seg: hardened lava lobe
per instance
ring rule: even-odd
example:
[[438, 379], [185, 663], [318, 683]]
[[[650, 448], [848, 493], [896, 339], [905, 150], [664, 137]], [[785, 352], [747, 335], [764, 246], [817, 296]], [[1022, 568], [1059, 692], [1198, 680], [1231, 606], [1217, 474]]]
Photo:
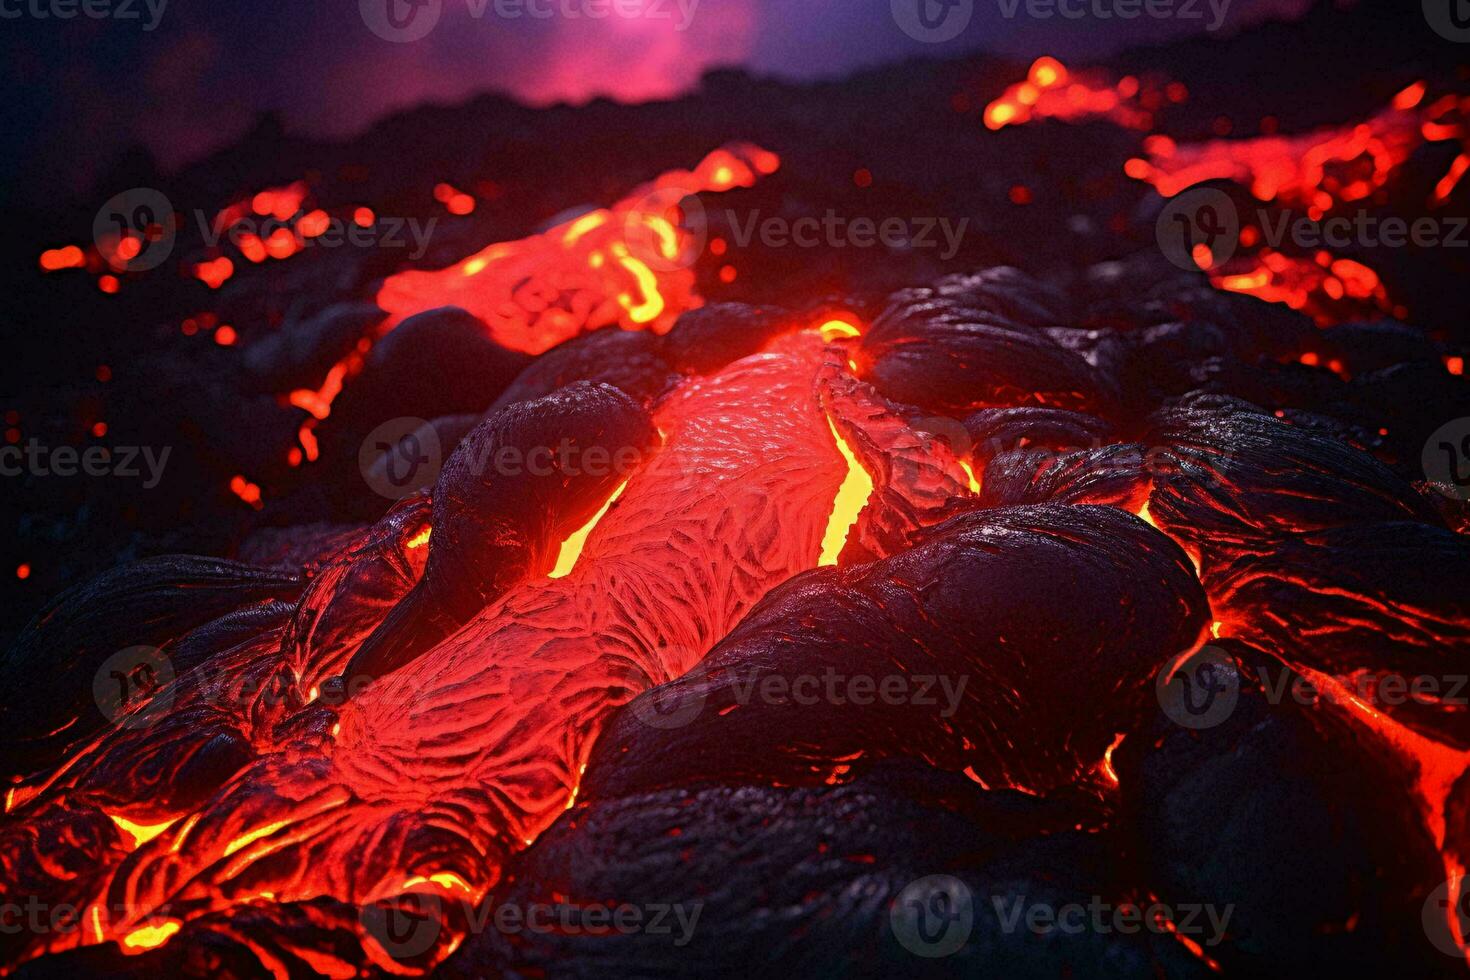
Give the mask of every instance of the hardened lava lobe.
[[[56, 662], [47, 701], [4, 709], [22, 744], [0, 833], [5, 890], [98, 910], [85, 931], [3, 937], [4, 961], [36, 977], [59, 969], [122, 974], [441, 972], [444, 976], [734, 973], [765, 964], [803, 975], [1212, 976], [1327, 963], [1342, 971], [1407, 962], [1432, 975], [1456, 967], [1421, 926], [1426, 905], [1468, 856], [1465, 715], [1448, 701], [1378, 704], [1365, 678], [1453, 669], [1470, 625], [1464, 535], [1413, 465], [1425, 433], [1373, 424], [1384, 400], [1406, 399], [1429, 360], [1400, 330], [1350, 329], [1332, 340], [1369, 381], [1282, 363], [1316, 338], [1311, 324], [1140, 257], [1043, 283], [1013, 269], [989, 269], [870, 299], [876, 320], [824, 336], [804, 316], [771, 307], [711, 303], [659, 331], [596, 331], [550, 349], [507, 384], [428, 422], [454, 444], [436, 481], [364, 526], [277, 533], [250, 544], [274, 566], [164, 558], [122, 569], [56, 601], [4, 669]], [[162, 710], [147, 728], [111, 727], [72, 686], [127, 637], [150, 637], [178, 675], [148, 695]], [[1007, 916], [1071, 906], [1210, 908], [1203, 932], [1174, 927], [1045, 934]], [[575, 916], [594, 906], [661, 914], [669, 929], [510, 931], [487, 925], [500, 909], [540, 906]], [[1211, 727], [1184, 726], [1162, 692], [1206, 657], [1237, 687], [1234, 708]], [[506, 472], [497, 456], [566, 444], [581, 458], [629, 449], [627, 468]], [[428, 931], [412, 949], [385, 926], [407, 916]], [[963, 934], [934, 956], [939, 912]], [[1323, 695], [1305, 703], [1280, 694], [1300, 680]]]

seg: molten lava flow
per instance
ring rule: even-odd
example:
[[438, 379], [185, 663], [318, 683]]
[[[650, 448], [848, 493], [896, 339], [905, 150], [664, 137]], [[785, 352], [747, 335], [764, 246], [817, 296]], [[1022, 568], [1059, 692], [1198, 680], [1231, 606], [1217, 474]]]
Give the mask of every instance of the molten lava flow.
[[837, 565], [838, 557], [847, 541], [849, 533], [872, 494], [874, 485], [871, 478], [859, 463], [847, 443], [838, 432], [835, 423], [829, 417], [828, 422], [833, 439], [847, 466], [847, 474], [838, 490], [823, 538], [818, 566]]
[[1456, 914], [1463, 885], [1465, 860], [1470, 856], [1454, 851], [1446, 837], [1451, 793], [1457, 780], [1470, 768], [1470, 751], [1459, 750], [1422, 735], [1389, 717], [1356, 695], [1336, 678], [1301, 665], [1292, 665], [1306, 680], [1353, 723], [1365, 729], [1373, 739], [1393, 751], [1411, 775], [1419, 809], [1441, 856], [1451, 892], [1445, 907], [1449, 933], [1461, 945], [1466, 961], [1470, 964], [1470, 948], [1460, 926], [1460, 916]]
[[[1470, 151], [1470, 134], [1462, 117], [1470, 110], [1470, 100], [1449, 96], [1422, 106], [1423, 82], [1401, 92], [1392, 103], [1364, 122], [1316, 130], [1296, 136], [1261, 136], [1248, 139], [1217, 139], [1182, 145], [1163, 135], [1150, 136], [1143, 144], [1149, 159], [1134, 158], [1124, 168], [1129, 176], [1152, 184], [1165, 198], [1205, 181], [1226, 178], [1245, 186], [1258, 200], [1306, 209], [1312, 218], [1319, 218], [1339, 203], [1364, 200], [1383, 187], [1422, 143], [1456, 139]], [[1435, 193], [1438, 200], [1443, 201], [1465, 170], [1463, 151]]]
[[[1339, 205], [1367, 200], [1384, 188], [1409, 158], [1424, 142], [1459, 140], [1463, 148], [1436, 187], [1430, 205], [1443, 204], [1470, 167], [1470, 133], [1463, 118], [1470, 110], [1470, 100], [1449, 95], [1425, 105], [1426, 84], [1419, 81], [1400, 92], [1389, 105], [1365, 121], [1293, 136], [1261, 136], [1248, 139], [1214, 139], [1181, 146], [1166, 135], [1152, 135], [1143, 142], [1148, 159], [1134, 158], [1125, 163], [1126, 175], [1151, 184], [1167, 198], [1205, 181], [1227, 179], [1243, 185], [1257, 200], [1303, 210], [1311, 220], [1322, 220]], [[1312, 256], [1289, 255], [1268, 246], [1243, 255], [1215, 270], [1208, 248], [1195, 258], [1217, 287], [1283, 304], [1311, 315], [1321, 326], [1380, 313], [1404, 318], [1407, 309], [1391, 300], [1377, 273], [1361, 263], [1321, 251]], [[1239, 244], [1250, 249], [1268, 232], [1243, 217]]]
[[131, 836], [134, 842], [134, 847], [141, 846], [156, 837], [171, 826], [176, 821], [172, 819], [152, 824], [139, 824], [115, 814], [110, 814], [111, 818], [119, 828]]
[[1106, 118], [1126, 128], [1148, 131], [1154, 124], [1154, 113], [1169, 100], [1181, 102], [1184, 97], [1182, 87], [1171, 86], [1162, 90], [1152, 83], [1144, 84], [1131, 75], [1114, 84], [1107, 82], [1101, 72], [1073, 75], [1055, 58], [1041, 57], [1032, 64], [1026, 80], [1012, 85], [998, 98], [987, 105], [983, 118], [988, 129], [995, 130], [1043, 118], [1077, 121], [1096, 117]]
[[492, 338], [507, 348], [538, 354], [582, 332], [612, 325], [665, 333], [681, 313], [702, 305], [691, 268], [699, 230], [686, 227], [681, 202], [692, 194], [747, 186], [780, 167], [776, 154], [743, 144], [711, 152], [693, 171], [669, 171], [614, 204], [563, 223], [544, 233], [516, 241], [496, 243], [441, 271], [408, 270], [387, 278], [376, 301], [390, 316], [329, 370], [319, 388], [294, 390], [287, 397], [290, 403], [311, 413], [297, 432], [301, 447], [290, 451], [293, 463], [318, 459], [315, 427], [326, 418], [346, 382], [362, 370], [373, 341], [413, 314], [448, 305], [462, 307], [488, 323]]
[[447, 305], [462, 307], [488, 323], [492, 338], [509, 348], [536, 355], [586, 330], [618, 324], [625, 328], [666, 332], [680, 313], [700, 305], [691, 269], [695, 249], [703, 247], [680, 203], [694, 193], [749, 186], [780, 164], [774, 154], [746, 145], [737, 145], [710, 153], [693, 171], [674, 170], [637, 189], [610, 208], [595, 211], [523, 240], [493, 244], [445, 269], [436, 271], [408, 270], [387, 278], [376, 300], [390, 314], [384, 330], [418, 312]]
[[[361, 904], [428, 887], [456, 889], [477, 901], [495, 881], [505, 857], [533, 841], [567, 806], [579, 783], [589, 747], [607, 714], [642, 690], [685, 673], [775, 584], [828, 558], [874, 489], [824, 404], [824, 379], [842, 374], [841, 353], [810, 330], [779, 337], [769, 348], [708, 377], [692, 379], [664, 401], [655, 419], [667, 442], [564, 547], [556, 575], [525, 581], [408, 669], [381, 677], [344, 705], [326, 742], [277, 745], [267, 725], [256, 733], [257, 758], [198, 809], [155, 826], [137, 823], [136, 847], [103, 879], [103, 888], [126, 891], [129, 911], [97, 922], [96, 935], [68, 937], [62, 944], [114, 939], [138, 951], [165, 942], [182, 922], [241, 903], [302, 901], [323, 896]], [[403, 516], [403, 540], [423, 539], [422, 516]], [[446, 933], [446, 950], [460, 937]]]
[[587, 538], [621, 494], [627, 485], [626, 481], [617, 487], [608, 499], [589, 521], [566, 539], [561, 545], [556, 563], [552, 571], [547, 574], [549, 578], [562, 578], [569, 574], [574, 567], [584, 548]]
[[1393, 303], [1376, 272], [1362, 263], [1320, 251], [1310, 258], [1293, 256], [1264, 247], [1257, 254], [1240, 257], [1209, 273], [1212, 284], [1224, 290], [1252, 295], [1269, 302], [1280, 303], [1310, 315], [1319, 325], [1326, 326], [1362, 315], [1365, 308], [1400, 317], [1406, 311]]
[[181, 923], [172, 919], [158, 924], [139, 927], [129, 932], [123, 939], [123, 948], [134, 951], [144, 951], [161, 945], [179, 931]]

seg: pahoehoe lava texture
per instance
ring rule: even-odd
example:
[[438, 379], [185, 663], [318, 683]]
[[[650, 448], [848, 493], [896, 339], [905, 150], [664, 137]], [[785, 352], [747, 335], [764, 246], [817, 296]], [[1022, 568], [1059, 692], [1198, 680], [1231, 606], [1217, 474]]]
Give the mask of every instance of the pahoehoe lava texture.
[[1150, 887], [1177, 900], [1232, 904], [1231, 940], [1211, 953], [1230, 975], [1281, 975], [1299, 971], [1341, 972], [1358, 976], [1406, 973], [1418, 976], [1458, 976], [1454, 961], [1425, 942], [1426, 903], [1445, 875], [1433, 839], [1404, 801], [1413, 797], [1409, 776], [1388, 751], [1337, 712], [1270, 695], [1276, 684], [1292, 684], [1299, 678], [1277, 661], [1242, 644], [1227, 640], [1218, 647], [1230, 658], [1221, 662], [1239, 702], [1219, 724], [1190, 731], [1157, 713], [1114, 754], [1122, 793], [1121, 833]]
[[[1209, 976], [1208, 970], [1167, 937], [1145, 934], [1043, 936], [1005, 925], [1014, 909], [1088, 903], [1093, 895], [1117, 895], [1120, 887], [1106, 844], [1091, 828], [1097, 815], [1082, 807], [1006, 791], [986, 792], [964, 777], [909, 763], [885, 763], [841, 786], [783, 787], [732, 780], [697, 782], [686, 788], [634, 793], [580, 805], [561, 819], [511, 871], [510, 881], [487, 900], [484, 912], [566, 909], [579, 924], [587, 907], [671, 910], [656, 930], [648, 916], [642, 929], [609, 929], [604, 936], [581, 930], [484, 930], [443, 967], [446, 978], [551, 974], [576, 977], [748, 976], [753, 962], [792, 976], [1072, 977]], [[913, 953], [940, 923], [922, 921], [926, 879], [937, 874], [959, 881], [975, 900], [967, 940], [953, 955], [924, 958]]]
[[[1367, 383], [1287, 362], [1315, 338], [1311, 325], [1139, 259], [1044, 281], [1001, 267], [863, 299], [879, 315], [856, 336], [824, 340], [810, 316], [771, 306], [714, 303], [683, 316], [667, 334], [604, 331], [571, 340], [530, 362], [490, 348], [463, 311], [437, 309], [399, 327], [440, 351], [469, 351], [496, 372], [472, 392], [409, 386], [449, 455], [435, 483], [392, 504], [356, 498], [372, 524], [313, 523], [262, 532], [242, 551], [258, 564], [166, 557], [122, 568], [58, 598], [0, 667], [39, 696], [0, 705], [15, 790], [0, 821], [0, 881], [8, 892], [109, 911], [84, 934], [0, 936], [0, 960], [33, 977], [80, 971], [119, 976], [437, 971], [446, 976], [727, 976], [762, 968], [806, 976], [1188, 977], [1407, 965], [1433, 975], [1455, 965], [1424, 940], [1424, 904], [1469, 849], [1464, 713], [1446, 702], [1364, 707], [1340, 691], [1309, 705], [1282, 698], [1274, 682], [1346, 683], [1391, 672], [1453, 673], [1470, 646], [1470, 563], [1458, 511], [1415, 474], [1412, 439], [1376, 423], [1376, 402], [1409, 385], [1434, 348], [1383, 326], [1343, 330], [1329, 339]], [[1218, 934], [1036, 930], [1007, 915], [1097, 903], [1230, 908]], [[91, 677], [116, 648], [156, 644], [174, 668], [148, 726], [107, 728], [92, 704]], [[1158, 684], [1206, 650], [1226, 651], [1240, 704], [1214, 728], [1188, 729], [1166, 712]], [[633, 907], [663, 929], [500, 929], [502, 909], [573, 916]], [[496, 459], [561, 447], [631, 455], [625, 467], [509, 472]], [[963, 893], [967, 931], [947, 956], [925, 957], [935, 921]], [[414, 347], [380, 347], [369, 380], [423, 369]], [[177, 929], [162, 947], [124, 957], [117, 944], [163, 920]], [[372, 381], [321, 434], [363, 430]], [[600, 513], [567, 575], [548, 576], [563, 541]], [[423, 944], [401, 942], [404, 921], [427, 930]]]
[[810, 572], [771, 592], [691, 674], [639, 696], [604, 732], [588, 764], [584, 800], [696, 782], [772, 780], [781, 785], [827, 782], [874, 758], [906, 755], [955, 771], [970, 770], [981, 782], [1043, 791], [1069, 785], [1103, 758], [1117, 718], [1132, 716], [1152, 694], [1152, 675], [1164, 662], [1194, 644], [1208, 623], [1209, 607], [1184, 554], [1173, 543], [1134, 517], [1116, 509], [1048, 506], [973, 511], [926, 531], [908, 551], [873, 564]]
[[[412, 658], [443, 639], [513, 585], [531, 575], [549, 572], [559, 543], [588, 520], [659, 440], [650, 418], [625, 393], [610, 385], [579, 381], [532, 400], [514, 402], [494, 413], [469, 434], [447, 461], [434, 488], [428, 558], [422, 577], [353, 655], [345, 671], [350, 681], [379, 677], [408, 663]], [[549, 462], [559, 453], [578, 461], [559, 469]]]

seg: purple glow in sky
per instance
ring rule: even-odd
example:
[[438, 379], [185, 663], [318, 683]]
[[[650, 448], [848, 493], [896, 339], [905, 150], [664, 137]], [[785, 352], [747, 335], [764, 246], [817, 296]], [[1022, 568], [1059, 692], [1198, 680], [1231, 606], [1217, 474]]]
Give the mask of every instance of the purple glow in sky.
[[[1047, 0], [333, 0], [233, 3], [204, 0], [149, 0], [136, 21], [26, 17], [6, 20], [0, 33], [0, 76], [14, 97], [0, 112], [14, 160], [84, 159], [100, 167], [105, 156], [126, 144], [142, 143], [167, 167], [175, 167], [237, 138], [263, 109], [278, 111], [292, 130], [318, 136], [348, 136], [391, 112], [427, 101], [449, 103], [494, 89], [534, 104], [607, 96], [628, 102], [668, 97], [689, 89], [710, 68], [730, 66], [795, 79], [840, 76], [855, 69], [918, 56], [941, 57], [979, 50], [1025, 59], [1044, 53], [1081, 60], [1217, 26], [1224, 35], [1266, 18], [1299, 16], [1312, 0]], [[925, 43], [901, 29], [898, 21], [921, 12], [935, 22], [968, 11], [965, 29], [943, 43]], [[432, 28], [415, 40], [384, 40], [395, 22], [415, 33], [432, 19]], [[1174, 11], [1170, 18], [1119, 15], [1139, 8]]]

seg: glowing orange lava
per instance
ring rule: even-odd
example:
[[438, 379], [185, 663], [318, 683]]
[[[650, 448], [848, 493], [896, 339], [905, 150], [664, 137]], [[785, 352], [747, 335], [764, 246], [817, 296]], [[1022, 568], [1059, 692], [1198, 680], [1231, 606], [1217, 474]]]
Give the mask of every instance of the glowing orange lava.
[[1162, 89], [1131, 76], [1124, 77], [1115, 84], [1108, 82], [1102, 72], [1072, 73], [1057, 59], [1044, 56], [1032, 63], [1026, 80], [1012, 85], [998, 98], [987, 105], [983, 117], [986, 127], [995, 130], [1044, 118], [1077, 121], [1090, 118], [1106, 118], [1126, 128], [1144, 130], [1151, 128], [1154, 122], [1154, 113], [1168, 101], [1183, 101], [1182, 88]]
[[692, 170], [672, 170], [609, 207], [572, 219], [541, 234], [516, 241], [495, 243], [441, 271], [408, 270], [389, 277], [377, 296], [377, 304], [389, 313], [385, 331], [415, 313], [447, 305], [460, 306], [488, 323], [492, 337], [505, 347], [536, 355], [584, 331], [612, 325], [665, 333], [680, 313], [701, 305], [690, 266], [702, 244], [681, 204], [693, 194], [748, 186], [780, 164], [774, 154], [746, 145], [736, 145], [711, 153]]

